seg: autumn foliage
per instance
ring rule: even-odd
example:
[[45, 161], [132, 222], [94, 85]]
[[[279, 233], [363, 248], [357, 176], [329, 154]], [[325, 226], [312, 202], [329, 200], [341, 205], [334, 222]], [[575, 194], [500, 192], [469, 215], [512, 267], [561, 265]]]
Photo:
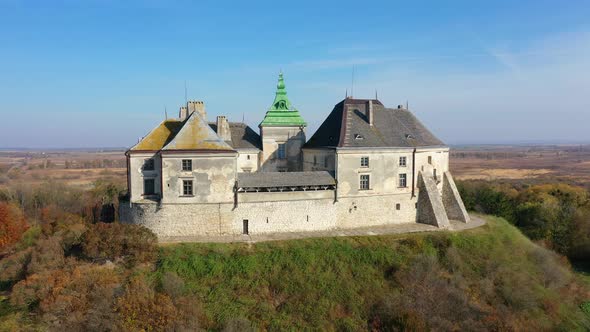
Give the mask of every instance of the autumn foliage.
[[0, 202], [0, 252], [21, 239], [22, 235], [28, 227], [24, 217], [20, 209], [16, 205], [4, 202]]

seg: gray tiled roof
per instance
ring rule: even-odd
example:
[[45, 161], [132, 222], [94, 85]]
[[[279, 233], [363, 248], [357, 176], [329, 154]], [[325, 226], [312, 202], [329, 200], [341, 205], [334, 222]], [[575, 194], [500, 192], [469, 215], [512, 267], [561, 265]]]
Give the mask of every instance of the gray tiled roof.
[[[231, 142], [229, 141], [225, 142], [235, 149], [262, 149], [262, 145], [260, 135], [247, 125], [243, 123], [232, 122], [229, 123], [231, 135]], [[209, 123], [209, 126], [217, 133], [217, 123]]]
[[337, 104], [316, 132], [304, 146], [309, 148], [318, 147], [409, 147], [432, 146], [441, 146], [445, 144], [437, 138], [408, 110], [401, 108], [392, 109], [384, 107], [382, 103], [377, 100], [373, 100], [374, 126], [369, 126], [367, 115], [369, 100], [353, 99], [348, 98]]
[[335, 185], [336, 181], [331, 173], [327, 171], [315, 171], [313, 172], [266, 172], [244, 173], [238, 173], [238, 187], [246, 188], [249, 187], [283, 187], [296, 186]]

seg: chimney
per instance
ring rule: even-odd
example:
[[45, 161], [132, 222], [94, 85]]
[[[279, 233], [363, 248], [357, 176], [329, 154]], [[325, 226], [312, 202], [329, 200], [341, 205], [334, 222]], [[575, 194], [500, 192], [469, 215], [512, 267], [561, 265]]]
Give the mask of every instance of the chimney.
[[197, 112], [200, 117], [205, 121], [207, 121], [206, 114], [205, 106], [203, 101], [188, 101], [187, 103], [188, 115], [193, 114], [191, 113]]
[[217, 135], [225, 141], [231, 141], [231, 133], [228, 121], [226, 117], [224, 116], [217, 116]]
[[368, 111], [367, 115], [369, 124], [371, 126], [375, 125], [374, 124], [374, 115], [373, 100], [369, 100]]
[[185, 106], [181, 107], [180, 108], [179, 113], [179, 117], [181, 121], [183, 121], [188, 117], [189, 113], [187, 111], [187, 107], [183, 107]]

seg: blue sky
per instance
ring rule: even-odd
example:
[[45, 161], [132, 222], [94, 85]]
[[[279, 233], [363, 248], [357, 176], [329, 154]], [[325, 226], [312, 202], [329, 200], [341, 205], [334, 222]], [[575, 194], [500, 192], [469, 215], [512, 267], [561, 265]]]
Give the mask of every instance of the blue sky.
[[351, 87], [351, 71], [355, 67], [354, 97], [367, 98], [376, 95], [389, 107], [409, 101], [410, 108], [436, 135], [449, 144], [550, 142], [563, 143], [590, 142], [590, 1], [336, 1], [281, 1], [232, 3], [219, 1], [34, 1], [0, 0], [0, 147], [122, 147], [132, 145], [163, 119], [165, 107], [172, 117], [184, 101], [185, 80], [189, 99], [204, 100], [211, 119], [222, 114], [237, 122], [243, 118], [256, 129], [273, 99], [277, 75], [282, 68], [290, 98], [309, 124], [308, 137]]

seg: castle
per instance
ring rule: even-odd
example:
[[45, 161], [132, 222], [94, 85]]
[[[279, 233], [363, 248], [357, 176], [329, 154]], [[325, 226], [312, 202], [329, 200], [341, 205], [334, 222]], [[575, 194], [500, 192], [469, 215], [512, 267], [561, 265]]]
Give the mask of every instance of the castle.
[[245, 124], [231, 122], [224, 116], [217, 116], [216, 122], [208, 122], [205, 104], [200, 101], [190, 101], [180, 109], [179, 118], [165, 120], [126, 152], [127, 162], [128, 202], [120, 203], [120, 218], [122, 222], [141, 224], [149, 228], [162, 238], [180, 236], [206, 236], [314, 231], [407, 223], [423, 223], [449, 229], [451, 220], [466, 223], [470, 220], [449, 170], [449, 147], [438, 139], [407, 109], [402, 106], [387, 109], [378, 99], [356, 99], [348, 97], [338, 103], [310, 139], [306, 140], [306, 122], [288, 99], [282, 72], [279, 76], [275, 99], [259, 126], [260, 134]]

